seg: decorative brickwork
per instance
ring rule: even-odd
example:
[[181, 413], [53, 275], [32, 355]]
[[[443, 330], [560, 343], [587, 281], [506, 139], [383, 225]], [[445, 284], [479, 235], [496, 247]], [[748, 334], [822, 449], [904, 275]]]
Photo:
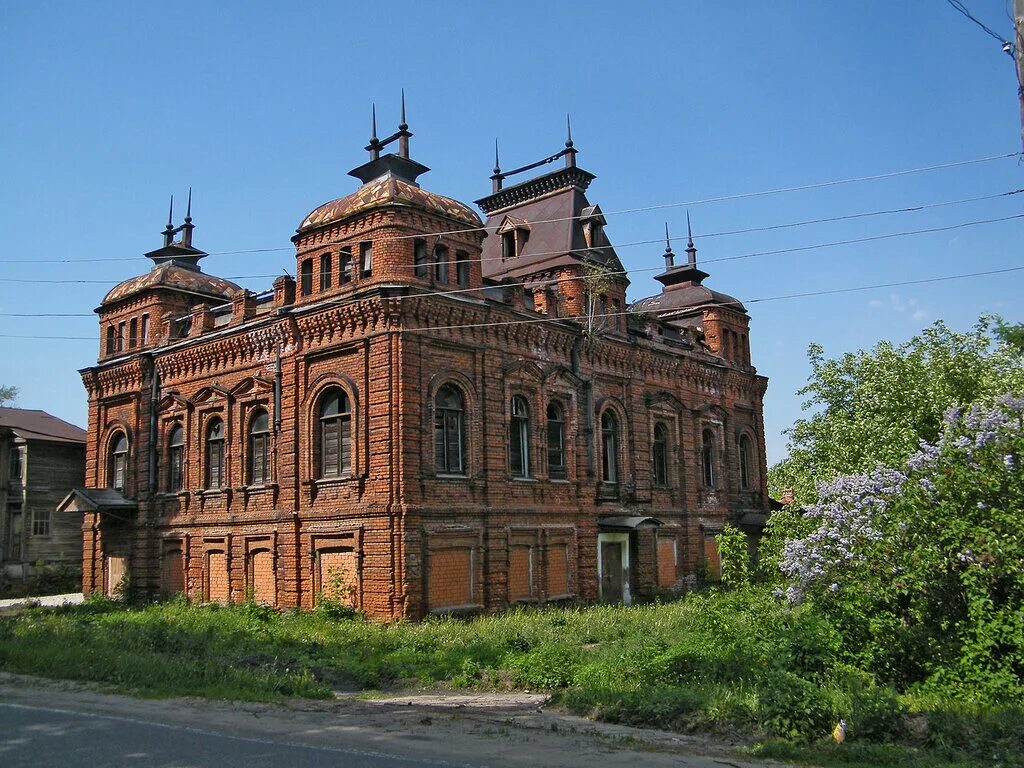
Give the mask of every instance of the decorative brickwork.
[[[721, 307], [703, 285], [675, 288], [669, 322], [651, 312], [624, 318], [627, 281], [604, 231], [604, 216], [584, 197], [586, 171], [555, 172], [486, 202], [487, 230], [466, 205], [420, 189], [414, 180], [427, 169], [403, 155], [384, 155], [371, 142], [371, 161], [352, 172], [367, 184], [358, 193], [317, 207], [294, 236], [298, 282], [283, 276], [265, 294], [253, 294], [201, 276], [201, 251], [165, 236], [165, 247], [150, 254], [162, 274], [113, 289], [99, 311], [101, 344], [109, 328], [148, 316], [148, 331], [81, 372], [90, 402], [85, 484], [99, 490], [120, 482], [130, 512], [99, 505], [83, 515], [84, 589], [105, 590], [104, 564], [121, 555], [139, 595], [185, 592], [190, 600], [224, 602], [251, 599], [279, 607], [312, 608], [322, 594], [378, 618], [420, 618], [431, 612], [503, 609], [512, 602], [599, 598], [598, 535], [606, 530], [622, 535], [624, 597], [675, 585], [706, 566], [705, 532], [731, 521], [756, 536], [767, 514], [762, 406], [766, 384], [745, 358], [747, 315], [741, 306]], [[494, 230], [506, 217], [524, 233], [508, 259]], [[711, 483], [702, 477], [703, 432], [713, 440]], [[450, 259], [446, 269], [420, 267], [423, 256]], [[188, 272], [176, 284], [167, 263]], [[741, 479], [740, 440], [746, 453]]]

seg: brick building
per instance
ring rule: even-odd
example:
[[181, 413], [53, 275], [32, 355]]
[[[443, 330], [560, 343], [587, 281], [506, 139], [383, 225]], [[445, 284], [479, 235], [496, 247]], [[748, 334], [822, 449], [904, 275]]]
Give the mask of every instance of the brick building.
[[[194, 600], [239, 601], [248, 597], [277, 606], [313, 606], [318, 594], [330, 594], [375, 617], [421, 617], [431, 612], [496, 610], [513, 603], [571, 599], [625, 601], [718, 568], [714, 536], [731, 520], [757, 536], [767, 513], [762, 405], [766, 382], [749, 364], [747, 313], [737, 301], [704, 287], [691, 237], [688, 262], [677, 266], [668, 247], [661, 294], [627, 306], [627, 278], [605, 233], [606, 219], [585, 194], [594, 176], [577, 166], [572, 140], [552, 158], [505, 174], [495, 168], [491, 194], [477, 201], [486, 223], [467, 205], [427, 191], [416, 180], [429, 169], [410, 158], [405, 114], [397, 132], [387, 139], [370, 139], [370, 161], [350, 172], [362, 183], [355, 192], [320, 206], [302, 220], [294, 237], [297, 279], [281, 276], [265, 294], [254, 294], [201, 271], [190, 215], [179, 228], [169, 222], [149, 272], [112, 288], [99, 307], [100, 361], [81, 372], [90, 399], [86, 483], [61, 509], [83, 513], [85, 591], [114, 591], [124, 578], [145, 595], [185, 591]], [[565, 165], [508, 186], [505, 179], [556, 160]], [[398, 153], [381, 153], [393, 141]]]
[[0, 407], [0, 568], [6, 576], [17, 578], [25, 577], [35, 563], [56, 564], [77, 568], [82, 556], [80, 520], [64, 515], [54, 515], [54, 509], [71, 488], [83, 484], [86, 441], [86, 431], [40, 410]]

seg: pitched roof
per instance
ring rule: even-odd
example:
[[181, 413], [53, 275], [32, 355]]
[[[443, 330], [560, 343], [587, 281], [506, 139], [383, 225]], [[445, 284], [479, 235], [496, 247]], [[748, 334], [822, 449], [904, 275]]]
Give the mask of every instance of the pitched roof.
[[6, 428], [18, 436], [25, 439], [77, 443], [85, 443], [87, 434], [85, 430], [53, 416], [41, 410], [35, 410], [0, 407], [0, 429]]

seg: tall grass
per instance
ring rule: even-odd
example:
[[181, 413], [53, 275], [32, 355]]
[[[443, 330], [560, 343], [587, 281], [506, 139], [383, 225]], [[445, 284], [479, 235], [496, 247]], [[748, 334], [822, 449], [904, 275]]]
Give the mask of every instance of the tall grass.
[[[0, 620], [0, 668], [10, 671], [95, 682], [149, 697], [187, 695], [246, 700], [277, 700], [288, 697], [328, 698], [335, 689], [378, 689], [411, 683], [551, 690], [565, 708], [615, 722], [783, 740], [768, 744], [801, 744], [827, 735], [840, 718], [847, 720], [850, 742], [911, 742], [951, 755], [983, 753], [1011, 762], [1024, 752], [1024, 714], [1019, 709], [999, 711], [963, 710], [927, 698], [900, 696], [849, 664], [835, 630], [813, 612], [783, 607], [763, 589], [692, 594], [676, 602], [630, 607], [599, 606], [512, 610], [501, 615], [463, 620], [438, 618], [418, 624], [376, 624], [330, 611], [280, 613], [251, 604], [230, 607], [192, 606], [182, 600], [132, 609], [106, 600], [55, 609], [34, 609]], [[927, 719], [927, 733], [912, 732], [914, 712]]]

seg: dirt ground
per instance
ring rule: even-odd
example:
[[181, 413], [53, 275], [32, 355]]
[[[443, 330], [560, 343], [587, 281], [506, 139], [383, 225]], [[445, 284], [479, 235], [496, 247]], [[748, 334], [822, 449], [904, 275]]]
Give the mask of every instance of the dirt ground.
[[446, 693], [414, 691], [372, 698], [342, 692], [328, 701], [296, 700], [283, 704], [240, 703], [199, 699], [139, 699], [103, 692], [95, 686], [0, 673], [0, 702], [144, 722], [181, 726], [219, 734], [263, 739], [283, 743], [362, 749], [384, 754], [435, 759], [444, 765], [483, 766], [528, 766], [532, 768], [569, 768], [593, 763], [606, 768], [633, 766], [704, 768], [749, 768], [777, 765], [741, 757], [734, 746], [679, 734], [605, 724], [545, 709], [546, 696], [532, 693]]

